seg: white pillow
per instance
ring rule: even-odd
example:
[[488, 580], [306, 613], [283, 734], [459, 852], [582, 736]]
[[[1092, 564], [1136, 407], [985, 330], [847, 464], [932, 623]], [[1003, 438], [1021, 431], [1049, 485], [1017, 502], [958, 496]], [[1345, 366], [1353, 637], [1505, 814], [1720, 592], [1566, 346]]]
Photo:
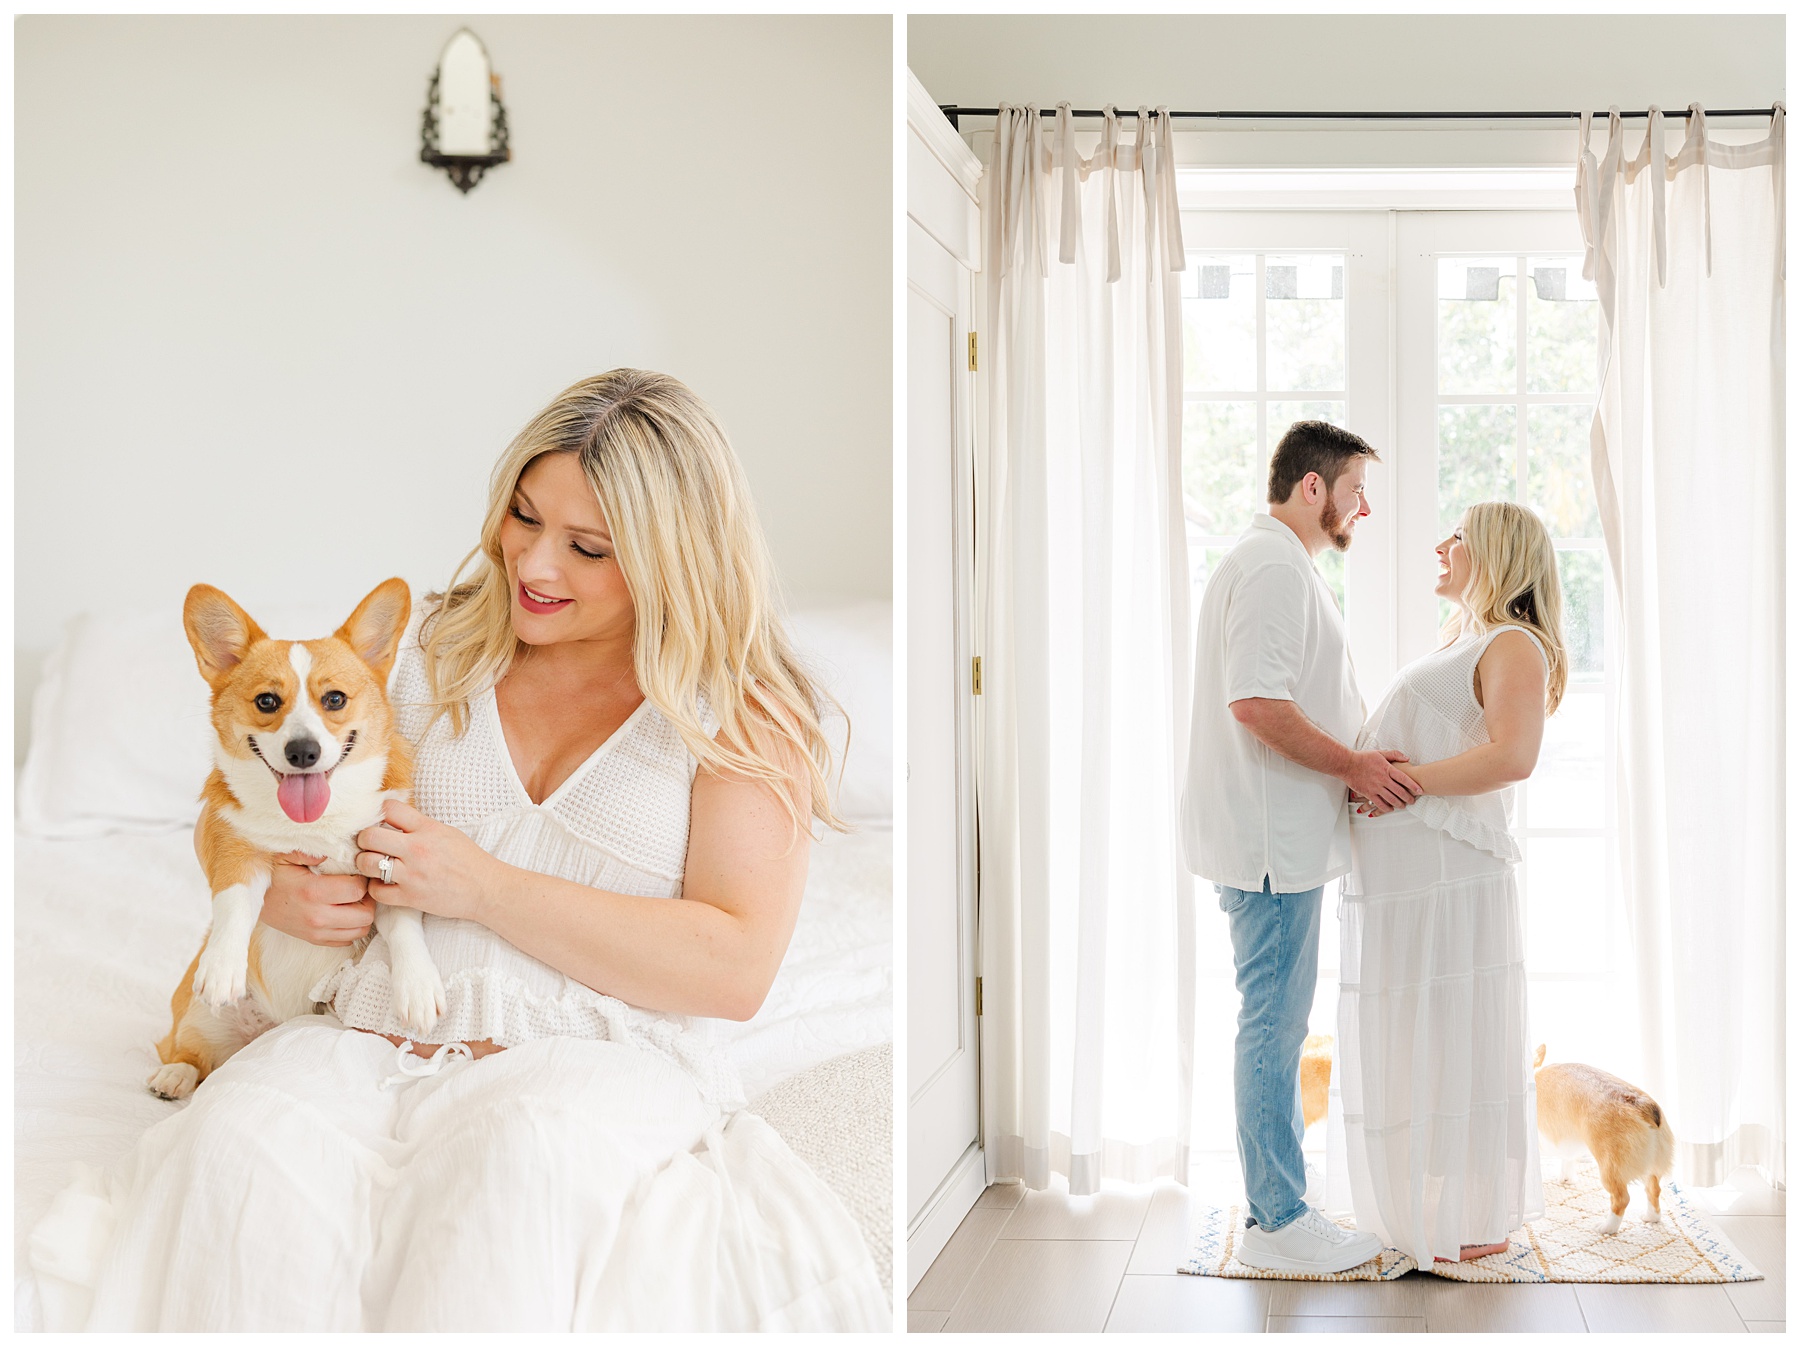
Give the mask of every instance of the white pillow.
[[[891, 826], [893, 814], [893, 607], [890, 601], [872, 601], [797, 612], [790, 616], [790, 629], [803, 661], [843, 706], [850, 719], [849, 753], [844, 759], [836, 801], [838, 812], [850, 822]], [[832, 714], [823, 726], [837, 753], [843, 754], [844, 720]]]
[[[47, 661], [34, 698], [28, 755], [17, 787], [18, 824], [22, 831], [43, 837], [78, 838], [117, 832], [155, 832], [193, 825], [199, 814], [199, 794], [213, 762], [209, 693], [184, 632], [179, 607], [168, 610], [78, 614]], [[311, 640], [336, 630], [348, 613], [293, 605], [271, 613], [252, 613], [271, 635]]]
[[[59, 838], [92, 837], [114, 832], [156, 832], [192, 825], [198, 817], [198, 796], [213, 761], [209, 693], [184, 634], [179, 610], [78, 615], [46, 662], [34, 700], [29, 753], [18, 784], [18, 827], [27, 834]], [[891, 603], [873, 602], [794, 614], [792, 628], [804, 659], [849, 711], [853, 726], [851, 750], [837, 799], [840, 812], [854, 822], [888, 824], [892, 817], [892, 740]], [[348, 613], [317, 606], [292, 605], [255, 616], [272, 636], [312, 640], [335, 630]], [[834, 718], [826, 729], [841, 752], [844, 722]]]

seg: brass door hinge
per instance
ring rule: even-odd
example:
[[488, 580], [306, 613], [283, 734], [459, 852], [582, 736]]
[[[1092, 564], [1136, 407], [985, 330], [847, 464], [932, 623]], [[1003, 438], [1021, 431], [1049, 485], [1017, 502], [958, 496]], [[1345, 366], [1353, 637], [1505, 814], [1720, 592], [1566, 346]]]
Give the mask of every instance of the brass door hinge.
[[968, 371], [975, 372], [978, 368], [977, 334], [971, 331], [968, 335]]
[[982, 658], [978, 656], [972, 659], [972, 695], [981, 696], [983, 691], [982, 672]]
[[978, 1018], [983, 1015], [982, 979], [978, 976], [976, 980], [975, 1013]]

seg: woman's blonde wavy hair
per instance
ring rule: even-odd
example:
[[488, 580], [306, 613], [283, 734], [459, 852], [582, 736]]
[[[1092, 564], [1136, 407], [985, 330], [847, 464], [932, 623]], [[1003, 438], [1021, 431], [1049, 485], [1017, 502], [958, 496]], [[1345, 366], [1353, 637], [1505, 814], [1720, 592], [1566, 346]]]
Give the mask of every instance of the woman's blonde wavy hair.
[[[505, 676], [518, 652], [500, 535], [518, 480], [530, 462], [546, 453], [575, 452], [602, 509], [635, 611], [634, 673], [644, 697], [673, 724], [700, 765], [769, 783], [799, 830], [814, 817], [837, 831], [848, 831], [830, 803], [832, 749], [819, 723], [825, 704], [838, 705], [802, 668], [787, 637], [773, 595], [769, 555], [738, 460], [710, 409], [681, 382], [665, 374], [622, 368], [581, 381], [563, 392], [516, 436], [495, 467], [480, 542], [460, 564], [440, 604], [423, 625], [421, 642], [434, 705], [459, 736], [468, 726], [470, 698]], [[715, 742], [703, 726], [698, 700], [703, 695], [728, 743]], [[804, 788], [784, 762], [796, 749], [806, 768]]]
[[1563, 697], [1568, 679], [1568, 655], [1562, 627], [1562, 597], [1554, 547], [1548, 529], [1533, 511], [1514, 502], [1497, 500], [1476, 503], [1467, 508], [1461, 524], [1463, 546], [1470, 560], [1470, 574], [1459, 604], [1442, 631], [1446, 644], [1467, 631], [1482, 633], [1502, 625], [1519, 625], [1531, 630], [1540, 639], [1547, 659], [1546, 714], [1555, 712]]

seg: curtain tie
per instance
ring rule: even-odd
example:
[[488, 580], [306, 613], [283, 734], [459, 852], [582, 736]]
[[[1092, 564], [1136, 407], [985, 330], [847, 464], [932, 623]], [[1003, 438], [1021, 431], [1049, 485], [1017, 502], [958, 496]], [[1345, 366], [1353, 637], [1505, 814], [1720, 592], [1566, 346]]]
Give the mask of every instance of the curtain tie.
[[1577, 214], [1584, 240], [1583, 278], [1590, 281], [1595, 280], [1596, 234], [1598, 209], [1596, 183], [1597, 164], [1590, 148], [1592, 112], [1583, 111], [1580, 115], [1576, 161], [1576, 176], [1575, 193]]
[[[1120, 152], [1119, 139], [1119, 122], [1115, 107], [1109, 103], [1104, 110], [1104, 126], [1100, 155], [1104, 173], [1106, 270], [1108, 284], [1117, 282], [1122, 274], [1121, 250], [1117, 201], [1117, 159]], [[1145, 126], [1139, 121], [1139, 154], [1141, 159]]]
[[1664, 152], [1665, 138], [1664, 118], [1660, 109], [1653, 103], [1650, 107], [1645, 144], [1642, 152], [1646, 168], [1652, 171], [1651, 183], [1653, 244], [1655, 252], [1657, 280], [1659, 287], [1667, 287], [1667, 227], [1666, 194], [1669, 166]]
[[1689, 108], [1689, 122], [1688, 141], [1696, 146], [1696, 158], [1701, 174], [1703, 230], [1705, 261], [1705, 274], [1709, 280], [1712, 273], [1712, 240], [1710, 190], [1710, 147], [1708, 138], [1705, 112], [1699, 103], [1690, 103]]
[[1059, 244], [1059, 260], [1067, 265], [1076, 261], [1080, 223], [1080, 164], [1073, 145], [1073, 120], [1071, 104], [1065, 101], [1057, 104], [1057, 126], [1053, 164], [1061, 172], [1061, 224]]

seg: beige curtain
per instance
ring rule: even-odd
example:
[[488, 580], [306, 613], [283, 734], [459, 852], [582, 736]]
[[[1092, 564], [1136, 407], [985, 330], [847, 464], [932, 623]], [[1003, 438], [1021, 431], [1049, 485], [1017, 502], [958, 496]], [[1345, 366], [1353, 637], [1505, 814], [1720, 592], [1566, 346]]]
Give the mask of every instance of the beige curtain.
[[1636, 1002], [1647, 1088], [1665, 1107], [1678, 1141], [1677, 1174], [1689, 1184], [1711, 1185], [1746, 1163], [1784, 1183], [1784, 727], [1783, 570], [1789, 518], [1784, 507], [1784, 112], [1777, 108], [1765, 140], [1730, 146], [1709, 138], [1704, 112], [1694, 106], [1681, 145], [1668, 154], [1664, 118], [1655, 109], [1641, 134], [1610, 113], [1605, 150], [1594, 155], [1584, 115], [1576, 197], [1602, 310], [1603, 374], [1591, 441], [1593, 469], [1624, 644], [1617, 742], [1622, 875], [1631, 933]]
[[1180, 485], [1181, 312], [1177, 273], [1184, 267], [1168, 115], [1106, 116], [1095, 152], [1080, 157], [1066, 104], [1048, 125], [1035, 109], [1002, 107], [983, 187], [988, 402], [978, 572], [985, 691], [979, 700], [984, 1104], [990, 1174], [1042, 1189], [1063, 1172], [1073, 1193], [1095, 1192], [1103, 1178], [1186, 1177], [1192, 1068], [1193, 930], [1191, 883], [1179, 859], [1174, 815], [1187, 739], [1187, 579]]

